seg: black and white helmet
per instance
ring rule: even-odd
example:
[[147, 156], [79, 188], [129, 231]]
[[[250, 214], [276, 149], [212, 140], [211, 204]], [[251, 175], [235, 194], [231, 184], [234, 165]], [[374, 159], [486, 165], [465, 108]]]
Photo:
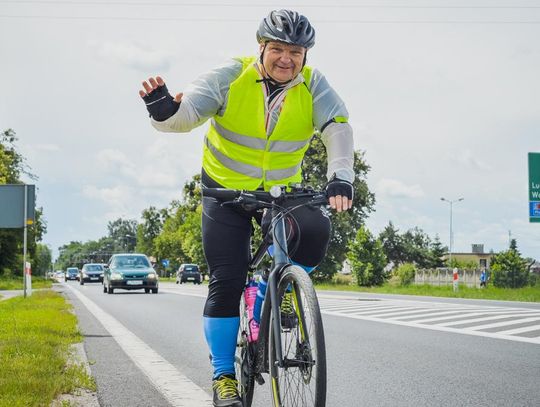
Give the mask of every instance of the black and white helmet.
[[269, 41], [278, 41], [294, 45], [298, 45], [308, 49], [314, 46], [315, 40], [315, 31], [306, 17], [296, 12], [288, 10], [282, 9], [272, 11], [268, 16], [263, 19], [257, 31], [257, 41], [261, 43]]

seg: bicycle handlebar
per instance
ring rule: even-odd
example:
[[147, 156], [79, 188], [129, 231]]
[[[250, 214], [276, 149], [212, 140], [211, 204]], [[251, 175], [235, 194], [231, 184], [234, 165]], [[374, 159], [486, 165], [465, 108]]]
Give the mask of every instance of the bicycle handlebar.
[[301, 190], [296, 189], [291, 192], [289, 192], [282, 190], [281, 194], [277, 197], [273, 196], [270, 192], [257, 190], [257, 191], [236, 190], [221, 188], [202, 188], [202, 195], [205, 197], [210, 197], [215, 198], [221, 201], [228, 201], [241, 200], [251, 202], [259, 202], [270, 203], [277, 200], [283, 200], [303, 198], [311, 198], [313, 199], [305, 204], [314, 205], [324, 205], [328, 204], [328, 199], [325, 191], [318, 191], [299, 189]]

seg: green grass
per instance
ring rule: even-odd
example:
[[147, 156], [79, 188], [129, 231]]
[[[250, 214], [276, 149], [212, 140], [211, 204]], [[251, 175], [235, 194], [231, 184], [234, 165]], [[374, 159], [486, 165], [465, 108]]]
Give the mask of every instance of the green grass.
[[0, 406], [49, 406], [53, 400], [61, 394], [72, 393], [82, 387], [93, 391], [96, 387], [93, 378], [87, 375], [83, 365], [68, 363], [70, 345], [82, 341], [81, 336], [77, 328], [77, 320], [63, 297], [50, 290], [36, 292], [26, 299], [18, 297], [0, 302]]
[[[0, 277], [0, 290], [23, 290], [23, 277]], [[52, 286], [52, 279], [46, 279], [42, 277], [32, 276], [32, 289], [49, 288]]]
[[322, 290], [348, 291], [408, 295], [460, 298], [499, 300], [531, 302], [540, 302], [540, 286], [527, 287], [515, 289], [505, 288], [498, 288], [491, 285], [486, 288], [470, 288], [460, 284], [459, 292], [454, 292], [452, 286], [411, 285], [407, 286], [403, 286], [387, 283], [379, 287], [361, 287], [350, 284], [350, 280], [344, 276], [340, 276], [330, 284], [316, 284], [316, 288]]

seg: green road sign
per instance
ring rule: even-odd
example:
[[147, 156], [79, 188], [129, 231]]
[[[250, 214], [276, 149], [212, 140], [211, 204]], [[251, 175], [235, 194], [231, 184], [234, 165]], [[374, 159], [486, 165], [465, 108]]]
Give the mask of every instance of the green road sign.
[[529, 179], [529, 212], [530, 222], [535, 222], [540, 223], [540, 153], [528, 153]]

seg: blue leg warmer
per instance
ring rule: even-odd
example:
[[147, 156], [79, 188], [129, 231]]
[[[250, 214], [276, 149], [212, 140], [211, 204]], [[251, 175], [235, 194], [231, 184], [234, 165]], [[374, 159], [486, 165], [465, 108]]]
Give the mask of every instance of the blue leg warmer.
[[206, 339], [212, 358], [212, 365], [214, 370], [213, 377], [215, 379], [223, 374], [235, 374], [234, 364], [235, 354], [240, 317], [218, 318], [208, 317], [204, 316], [204, 330]]

